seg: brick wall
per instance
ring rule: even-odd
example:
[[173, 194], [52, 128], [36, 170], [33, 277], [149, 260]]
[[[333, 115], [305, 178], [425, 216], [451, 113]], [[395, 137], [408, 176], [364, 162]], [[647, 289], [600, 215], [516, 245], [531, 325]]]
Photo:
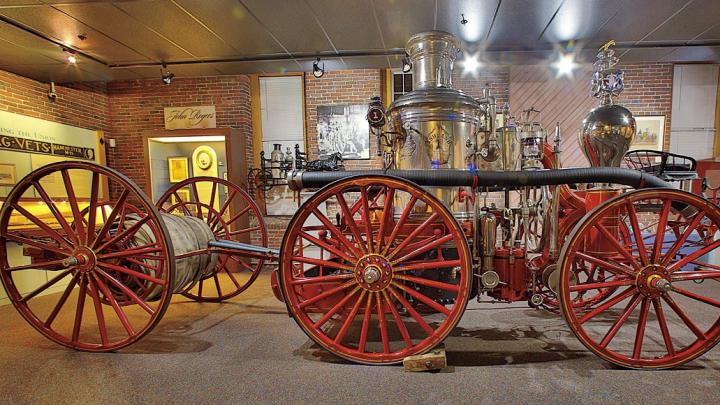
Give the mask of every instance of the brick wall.
[[164, 130], [164, 107], [210, 105], [215, 105], [217, 127], [239, 128], [246, 141], [247, 162], [252, 162], [254, 154], [252, 146], [252, 125], [249, 83], [249, 77], [245, 75], [234, 75], [193, 78], [177, 78], [169, 86], [164, 84], [158, 79], [119, 81], [108, 83], [107, 90], [111, 105], [110, 118], [112, 125], [111, 135], [117, 140], [117, 148], [108, 149], [108, 164], [126, 174], [143, 188], [146, 184], [142, 139], [142, 132], [146, 130]]
[[[305, 108], [309, 155], [309, 159], [316, 159], [318, 155], [317, 132], [317, 107], [326, 105], [349, 104], [360, 104], [367, 105], [372, 96], [383, 96], [381, 89], [381, 69], [359, 69], [359, 70], [328, 71], [320, 79], [316, 78], [310, 73], [305, 74]], [[377, 144], [374, 139], [370, 139], [370, 160], [350, 160], [345, 162], [346, 168], [350, 170], [355, 169], [365, 169], [382, 167], [382, 159], [377, 156]]]
[[670, 143], [670, 127], [672, 103], [673, 63], [656, 63], [654, 64], [630, 64], [622, 65], [625, 75], [625, 88], [620, 97], [620, 103], [630, 110], [635, 116], [654, 115], [665, 115], [664, 142], [663, 150], [668, 150]]
[[93, 130], [108, 131], [110, 127], [109, 120], [109, 100], [104, 83], [88, 83], [72, 85], [56, 85], [57, 100], [52, 103], [47, 96], [50, 85], [30, 79], [8, 72], [0, 70], [0, 110]]

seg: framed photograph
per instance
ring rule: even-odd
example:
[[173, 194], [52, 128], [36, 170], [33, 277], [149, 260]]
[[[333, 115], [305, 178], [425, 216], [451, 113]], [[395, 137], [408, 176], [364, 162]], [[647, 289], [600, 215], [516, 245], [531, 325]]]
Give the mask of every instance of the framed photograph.
[[629, 150], [638, 150], [643, 149], [661, 151], [663, 150], [664, 134], [665, 116], [641, 116], [635, 117], [636, 123], [636, 132], [634, 136]]
[[[182, 201], [186, 202], [190, 201], [190, 192], [189, 188], [181, 188], [176, 191], [176, 192], [179, 197]], [[178, 202], [174, 194], [172, 195], [171, 196], [171, 205], [178, 203]]]
[[2, 163], [4, 164], [0, 164], [0, 186], [14, 186], [17, 181], [16, 164], [8, 164]]
[[363, 160], [370, 159], [370, 128], [365, 116], [368, 108], [366, 104], [358, 104], [354, 105], [344, 104], [343, 105], [317, 106], [317, 125], [319, 157], [326, 158], [335, 153], [341, 153], [343, 160]]
[[168, 157], [168, 165], [169, 183], [177, 183], [187, 179], [189, 177], [188, 166], [188, 158], [183, 156], [179, 157]]

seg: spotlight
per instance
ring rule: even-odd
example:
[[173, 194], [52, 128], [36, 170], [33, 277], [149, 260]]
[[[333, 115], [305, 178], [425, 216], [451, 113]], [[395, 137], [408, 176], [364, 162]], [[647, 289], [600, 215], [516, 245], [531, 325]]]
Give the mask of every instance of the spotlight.
[[461, 14], [461, 18], [460, 22], [462, 25], [466, 25], [468, 22], [468, 21], [464, 16], [464, 14]]
[[68, 48], [62, 48], [63, 52], [67, 53], [66, 59], [68, 63], [72, 64], [76, 64], [77, 62], [76, 51], [73, 50]]
[[167, 71], [166, 65], [163, 65], [161, 69], [161, 78], [163, 83], [167, 85], [170, 85], [175, 75], [168, 70]]
[[463, 69], [462, 76], [472, 75], [473, 77], [477, 77], [478, 70], [482, 67], [482, 63], [479, 59], [479, 51], [474, 54], [470, 54], [464, 51], [464, 57], [461, 62]]
[[407, 52], [402, 60], [402, 72], [405, 73], [409, 73], [411, 70], [412, 69], [412, 65], [409, 59], [409, 54], [408, 56]]
[[313, 76], [316, 78], [321, 78], [324, 74], [324, 62], [320, 68], [320, 59], [319, 56], [315, 62], [313, 62]]
[[556, 78], [561, 78], [559, 77], [565, 76], [569, 78], [573, 78], [573, 70], [577, 68], [577, 63], [574, 62], [574, 53], [567, 53], [560, 52], [558, 59], [553, 65], [557, 71]]

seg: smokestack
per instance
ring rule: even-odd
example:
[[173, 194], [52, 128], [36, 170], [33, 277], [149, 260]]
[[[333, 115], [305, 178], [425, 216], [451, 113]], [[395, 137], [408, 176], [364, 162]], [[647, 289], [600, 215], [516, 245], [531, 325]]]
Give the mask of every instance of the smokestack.
[[442, 31], [430, 31], [417, 34], [411, 37], [407, 43], [406, 50], [412, 64], [414, 89], [447, 88], [452, 88], [452, 73], [453, 65], [459, 51], [459, 43], [453, 35]]

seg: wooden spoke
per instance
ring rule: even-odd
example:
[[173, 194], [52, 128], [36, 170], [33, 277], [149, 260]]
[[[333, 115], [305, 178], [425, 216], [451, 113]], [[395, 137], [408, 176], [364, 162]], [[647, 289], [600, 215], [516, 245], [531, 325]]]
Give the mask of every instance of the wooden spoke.
[[459, 292], [459, 286], [455, 284], [451, 284], [432, 280], [414, 276], [400, 275], [396, 275], [395, 278], [401, 280], [429, 287], [455, 292]]
[[613, 324], [604, 337], [600, 343], [600, 346], [604, 348], [608, 345], [620, 329], [624, 323], [629, 317], [640, 302], [642, 298], [641, 294], [636, 294], [628, 303], [625, 308], [620, 315]]
[[665, 345], [667, 349], [668, 355], [672, 356], [675, 355], [675, 351], [670, 334], [665, 316], [662, 307], [661, 303], [659, 298], [654, 298], [652, 301], [657, 318], [661, 331]]
[[393, 281], [393, 286], [402, 290], [414, 298], [418, 300], [424, 304], [446, 315], [450, 315], [450, 310], [444, 306], [434, 301], [428, 297], [404, 285], [394, 282]]
[[46, 283], [42, 284], [42, 285], [26, 295], [18, 299], [19, 302], [26, 302], [35, 297], [39, 294], [45, 291], [49, 288], [56, 284], [61, 280], [71, 273], [72, 270], [65, 270], [56, 276]]
[[340, 329], [334, 339], [334, 343], [340, 343], [345, 336], [350, 326], [355, 318], [366, 295], [368, 291], [362, 290], [359, 297], [355, 302], [350, 312], [346, 317]]
[[70, 294], [77, 283], [80, 276], [80, 272], [74, 274], [70, 282], [66, 287], [60, 299], [57, 303], [44, 323], [45, 328], [49, 328], [62, 308], [66, 302]]

